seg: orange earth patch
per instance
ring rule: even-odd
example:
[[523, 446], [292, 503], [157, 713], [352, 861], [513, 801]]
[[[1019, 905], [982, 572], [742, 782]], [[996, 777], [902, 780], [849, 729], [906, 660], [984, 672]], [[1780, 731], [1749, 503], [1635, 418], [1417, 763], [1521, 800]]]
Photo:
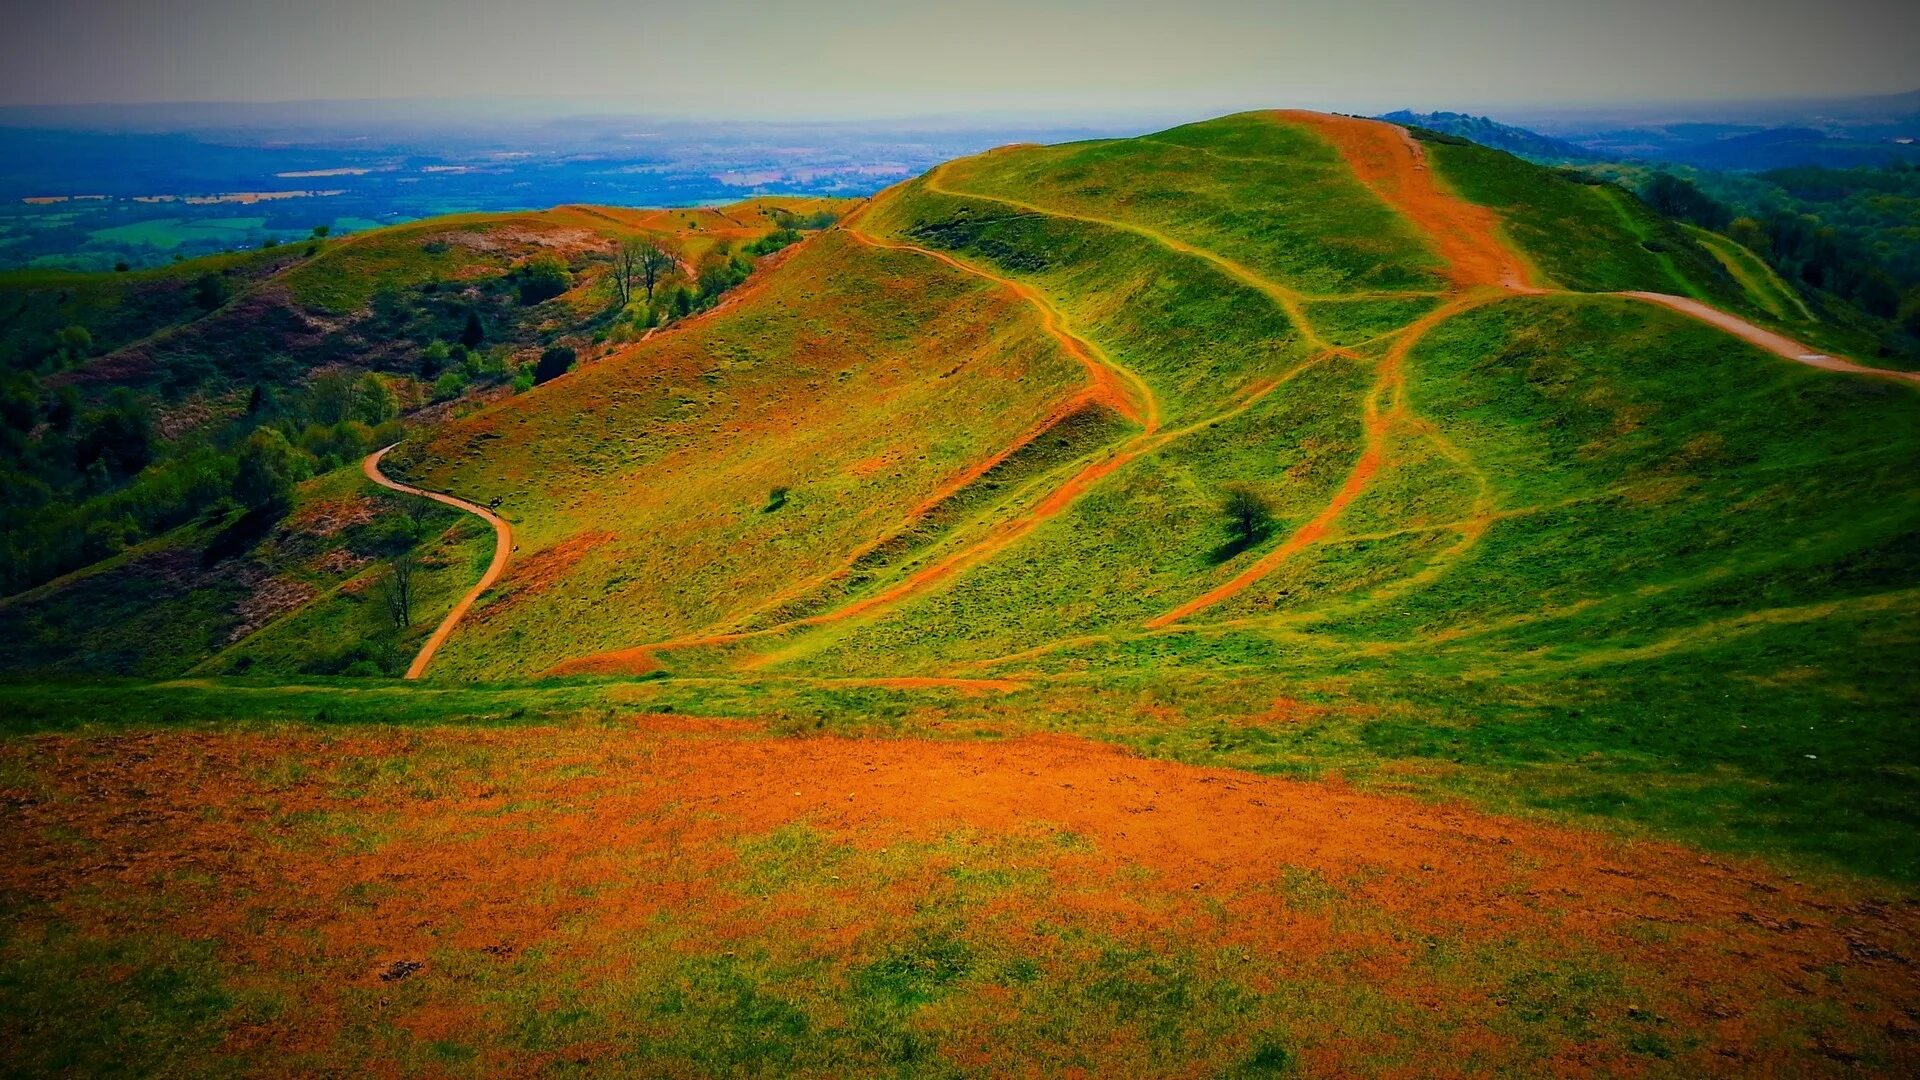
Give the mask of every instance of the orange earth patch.
[[[1237, 1021], [1142, 1064], [1142, 1032], [1109, 1011], [1034, 1029], [1026, 1018], [1073, 988], [1072, 972], [1085, 954], [1188, 957], [1189, 1012], [1229, 999], [1249, 1021], [1268, 1011], [1367, 1002], [1370, 1031], [1294, 1023], [1289, 1050], [1309, 1074], [1447, 1072], [1446, 1061], [1529, 1074], [1826, 1074], [1869, 1060], [1909, 1075], [1920, 1068], [1920, 993], [1910, 961], [1920, 940], [1920, 910], [1687, 850], [1313, 783], [1144, 760], [1099, 744], [1043, 736], [996, 742], [756, 737], [680, 717], [640, 717], [616, 724], [545, 729], [161, 734], [27, 737], [1, 746], [0, 884], [18, 934], [58, 923], [68, 935], [168, 934], [211, 945], [226, 971], [289, 1002], [270, 1019], [233, 1021], [219, 1050], [320, 1063], [351, 1045], [374, 1000], [384, 1030], [476, 1043], [485, 1072], [521, 1074], [615, 1052], [601, 1036], [553, 1049], [515, 1042], [521, 995], [537, 1008], [558, 987], [589, 1002], [603, 985], [657, 985], [654, 962], [786, 955], [812, 973], [816, 993], [852, 992], [857, 969], [932, 914], [975, 950], [1022, 957], [1029, 973], [1012, 982], [957, 982], [912, 1022], [949, 1060], [999, 1072], [1040, 1066], [1065, 1047], [1092, 1072], [1214, 1073], [1247, 1050]], [[1578, 1002], [1580, 1022], [1530, 1025], [1533, 1013], [1556, 1017], [1564, 966], [1603, 966], [1607, 994]], [[833, 856], [814, 863], [764, 863], [768, 843], [799, 835]]]

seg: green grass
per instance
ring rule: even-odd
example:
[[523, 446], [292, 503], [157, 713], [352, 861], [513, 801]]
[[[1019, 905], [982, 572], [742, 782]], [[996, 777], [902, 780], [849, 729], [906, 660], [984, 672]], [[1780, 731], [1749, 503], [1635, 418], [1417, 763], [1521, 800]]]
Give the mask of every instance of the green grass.
[[[500, 496], [526, 559], [545, 549], [578, 561], [539, 599], [479, 609], [479, 620], [442, 658], [449, 676], [517, 674], [568, 658], [748, 617], [769, 598], [802, 595], [846, 560], [862, 538], [897, 528], [907, 511], [971, 463], [1014, 440], [1078, 388], [1081, 371], [1040, 328], [1032, 309], [990, 285], [914, 253], [873, 253], [840, 235], [826, 235], [792, 257], [761, 303], [724, 312], [540, 388], [404, 454], [397, 466], [433, 485], [481, 500]], [[775, 487], [790, 491], [778, 511], [765, 511]]]
[[96, 230], [91, 235], [91, 241], [104, 244], [132, 244], [170, 250], [184, 243], [207, 240], [235, 243], [243, 242], [251, 235], [264, 229], [268, 218], [262, 216], [192, 219], [161, 218]]
[[1469, 144], [1426, 142], [1425, 149], [1439, 176], [1467, 200], [1494, 209], [1504, 218], [1506, 236], [1552, 283], [1567, 289], [1591, 292], [1642, 290], [1686, 295], [1741, 312], [1751, 307], [1745, 293], [1715, 258], [1677, 225], [1658, 216], [1627, 191], [1610, 185], [1583, 184], [1500, 151]]
[[958, 193], [1013, 199], [1058, 213], [1086, 215], [1158, 231], [1240, 263], [1282, 285], [1308, 294], [1384, 289], [1438, 289], [1437, 261], [1414, 230], [1352, 176], [1336, 151], [1305, 130], [1261, 114], [1249, 113], [1177, 128], [1137, 139], [1006, 150], [960, 161], [944, 170], [940, 184]]
[[1748, 294], [1753, 303], [1774, 319], [1785, 323], [1814, 321], [1812, 313], [1796, 291], [1778, 276], [1776, 272], [1754, 253], [1730, 238], [1708, 230], [1685, 225], [1686, 232], [1719, 261]]

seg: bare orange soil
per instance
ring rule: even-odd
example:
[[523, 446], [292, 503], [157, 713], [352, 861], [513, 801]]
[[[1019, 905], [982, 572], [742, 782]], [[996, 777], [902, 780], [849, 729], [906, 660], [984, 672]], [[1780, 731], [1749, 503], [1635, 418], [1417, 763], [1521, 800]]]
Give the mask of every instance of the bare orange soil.
[[[544, 977], [584, 997], [646, 955], [795, 953], [844, 976], [976, 857], [1005, 874], [1005, 886], [952, 913], [964, 937], [1058, 966], [1073, 939], [1184, 956], [1254, 994], [1376, 1001], [1385, 1018], [1365, 1037], [1334, 1023], [1292, 1032], [1303, 1070], [1315, 1076], [1377, 1071], [1397, 1053], [1430, 1074], [1450, 1060], [1537, 1074], [1634, 1074], [1652, 1064], [1675, 1075], [1838, 1073], [1863, 1053], [1910, 1075], [1920, 1067], [1920, 990], [1909, 962], [1920, 942], [1920, 913], [1660, 843], [1633, 842], [1348, 789], [1146, 760], [1065, 737], [983, 742], [744, 736], [740, 724], [642, 716], [609, 728], [38, 736], [1, 745], [0, 885], [19, 933], [56, 921], [79, 936], [125, 934], [124, 912], [140, 910], [139, 931], [211, 943], [218, 961], [287, 1006], [231, 1028], [224, 1050], [271, 1052], [277, 1060], [347, 1051], [366, 1035], [351, 1019], [377, 991], [381, 1024], [420, 1037], [478, 1041], [488, 1072], [522, 1074], [565, 1060], [590, 1065], [601, 1046], [530, 1049], [511, 1035], [512, 985]], [[1615, 984], [1584, 1008], [1594, 1029], [1658, 1022], [1674, 1057], [1657, 1062], [1589, 1032], [1501, 1027], [1530, 972], [1563, 970], [1601, 967]], [[932, 1031], [955, 1024], [981, 1067], [1049, 1047], [1002, 1044], [1005, 987], [979, 986], [918, 1021]], [[749, 890], [743, 844], [800, 825], [851, 855]], [[1107, 1071], [1137, 1068], [1121, 1027], [1098, 1015], [1080, 1016]], [[396, 962], [419, 964], [403, 997], [380, 989]], [[889, 849], [911, 852], [911, 870], [880, 872]]]
[[474, 587], [462, 597], [428, 639], [403, 676], [410, 680], [422, 678], [432, 658], [478, 599], [504, 573], [513, 547], [511, 528], [506, 521], [485, 508], [457, 497], [429, 491], [390, 480], [378, 469], [380, 461], [397, 443], [370, 454], [363, 462], [363, 473], [373, 482], [389, 489], [431, 499], [481, 517], [492, 525], [496, 537], [494, 554], [488, 567]]
[[1429, 168], [1423, 149], [1405, 128], [1389, 123], [1304, 111], [1281, 111], [1277, 115], [1287, 121], [1306, 126], [1334, 145], [1359, 179], [1432, 239], [1447, 267], [1447, 275], [1456, 288], [1495, 285], [1516, 291], [1533, 291], [1524, 260], [1498, 238], [1499, 218], [1493, 211], [1468, 202], [1442, 188]]

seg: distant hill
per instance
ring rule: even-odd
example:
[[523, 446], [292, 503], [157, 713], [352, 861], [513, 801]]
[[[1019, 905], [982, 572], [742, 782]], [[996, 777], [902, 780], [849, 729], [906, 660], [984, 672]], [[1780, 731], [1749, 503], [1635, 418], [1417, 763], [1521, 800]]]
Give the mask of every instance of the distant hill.
[[1520, 127], [1495, 121], [1487, 117], [1451, 112], [1420, 113], [1409, 110], [1401, 110], [1376, 117], [1392, 123], [1419, 127], [1468, 139], [1481, 145], [1506, 151], [1538, 162], [1559, 163], [1611, 160], [1611, 155]]
[[1507, 118], [1598, 155], [1682, 164], [1703, 169], [1755, 171], [1802, 166], [1848, 167], [1897, 161], [1920, 162], [1920, 90], [1905, 93], [1852, 98], [1714, 103], [1678, 103], [1574, 109], [1517, 110]]

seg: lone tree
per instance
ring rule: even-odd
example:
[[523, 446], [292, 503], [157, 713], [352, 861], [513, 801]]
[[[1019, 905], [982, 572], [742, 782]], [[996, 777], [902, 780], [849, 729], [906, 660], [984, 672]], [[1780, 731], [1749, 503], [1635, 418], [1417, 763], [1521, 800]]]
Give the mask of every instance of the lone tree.
[[389, 575], [386, 580], [383, 596], [388, 614], [393, 620], [397, 628], [403, 630], [411, 625], [412, 580], [415, 564], [412, 552], [403, 552], [391, 559]]
[[1273, 521], [1271, 510], [1260, 495], [1246, 485], [1234, 484], [1227, 488], [1222, 508], [1227, 520], [1230, 546], [1236, 550], [1242, 550], [1264, 537], [1271, 530]]
[[459, 342], [468, 349], [475, 349], [485, 341], [484, 329], [477, 311], [469, 308]]
[[639, 280], [644, 288], [648, 304], [652, 302], [656, 288], [662, 278], [675, 267], [676, 261], [672, 254], [651, 240], [628, 241], [634, 245], [635, 264]]

